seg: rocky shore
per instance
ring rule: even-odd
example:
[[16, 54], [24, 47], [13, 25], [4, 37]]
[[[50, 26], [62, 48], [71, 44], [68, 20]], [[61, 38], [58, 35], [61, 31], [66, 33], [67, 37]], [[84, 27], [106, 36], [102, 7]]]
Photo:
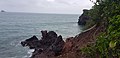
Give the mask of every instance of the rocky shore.
[[[81, 52], [81, 48], [83, 48], [87, 46], [88, 45], [92, 44], [96, 42], [96, 38], [100, 33], [105, 31], [105, 27], [102, 22], [101, 25], [96, 25], [96, 24], [94, 25], [90, 28], [77, 35], [74, 37], [65, 38], [67, 39], [64, 41], [61, 35], [57, 35], [56, 32], [52, 31], [46, 31], [48, 30], [41, 31], [42, 35], [42, 37], [38, 39], [36, 36], [30, 37], [32, 38], [26, 39], [27, 40], [21, 42], [21, 45], [24, 47], [28, 46], [30, 49], [34, 49], [34, 53], [33, 51], [31, 58], [90, 58], [88, 57]], [[81, 25], [85, 25], [90, 18], [88, 15], [89, 10], [84, 9], [83, 12], [83, 14], [79, 17], [78, 24]]]
[[94, 25], [94, 26], [84, 32], [83, 32], [79, 34], [74, 37], [70, 37], [65, 40], [64, 42], [63, 39], [61, 35], [58, 36], [54, 31], [49, 31], [49, 32], [45, 30], [46, 31], [41, 31], [42, 35], [41, 39], [39, 40], [36, 36], [30, 37], [32, 38], [26, 39], [27, 40], [21, 42], [21, 44], [23, 47], [27, 46], [31, 49], [35, 49], [35, 50], [32, 54], [31, 58], [87, 58], [86, 56], [81, 53], [80, 49], [88, 45], [89, 44], [94, 43], [96, 39], [96, 36], [100, 34], [99, 33], [104, 31], [104, 26], [102, 26], [102, 25], [98, 27], [99, 26]]
[[[118, 0], [114, 0], [107, 1], [109, 0], [102, 1], [98, 1], [100, 0], [96, 1], [94, 6], [90, 9], [90, 13], [89, 10], [82, 10], [84, 11], [82, 15], [79, 18], [78, 24], [81, 25], [85, 25], [86, 23], [90, 25], [90, 28], [77, 35], [74, 37], [70, 37], [63, 41], [62, 36], [57, 36], [57, 34], [53, 31], [48, 31], [50, 32], [44, 31], [40, 31], [42, 32], [42, 36], [41, 40], [38, 40], [36, 36], [34, 36], [20, 43], [24, 46], [28, 46], [33, 49], [35, 49], [31, 58], [120, 58], [120, 51], [119, 53], [120, 47], [120, 42], [119, 38], [120, 38], [119, 34], [120, 30], [119, 23], [120, 25], [120, 21], [119, 8], [120, 10], [119, 3], [120, 1]], [[94, 23], [93, 25], [88, 23], [87, 22], [87, 21], [92, 18], [93, 21], [91, 22], [90, 20], [90, 23]], [[113, 7], [118, 6], [115, 8]], [[91, 2], [95, 3], [92, 1], [91, 1]]]
[[[65, 38], [67, 39], [64, 41], [61, 35], [57, 35], [56, 32], [52, 31], [46, 31], [48, 30], [41, 31], [42, 35], [42, 37], [38, 39], [36, 36], [30, 37], [32, 38], [26, 39], [27, 40], [21, 42], [21, 45], [24, 47], [28, 46], [30, 49], [34, 49], [34, 53], [33, 51], [31, 58], [87, 58], [87, 56], [80, 52], [82, 51], [80, 49], [85, 47], [90, 44], [92, 44], [96, 42], [96, 38], [100, 33], [105, 31], [105, 26], [102, 24], [98, 26], [96, 25], [95, 25], [79, 34], [74, 37]], [[85, 25], [87, 20], [90, 20], [90, 17], [86, 14], [90, 11], [85, 9], [84, 8], [83, 13], [79, 18], [78, 23], [80, 25]]]

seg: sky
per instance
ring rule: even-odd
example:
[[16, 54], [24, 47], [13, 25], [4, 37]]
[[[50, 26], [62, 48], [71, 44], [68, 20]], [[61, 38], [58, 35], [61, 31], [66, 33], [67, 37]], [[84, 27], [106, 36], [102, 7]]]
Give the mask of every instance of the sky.
[[58, 13], [63, 14], [81, 14], [83, 9], [90, 9], [92, 7], [93, 3], [91, 2], [89, 1], [91, 0], [0, 0], [0, 9], [3, 10], [7, 11], [8, 12], [23, 12], [38, 13], [57, 13], [60, 14]]

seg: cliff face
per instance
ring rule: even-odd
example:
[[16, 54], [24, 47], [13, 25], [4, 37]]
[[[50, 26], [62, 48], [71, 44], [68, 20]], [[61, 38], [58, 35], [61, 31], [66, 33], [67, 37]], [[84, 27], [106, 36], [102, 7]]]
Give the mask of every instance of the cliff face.
[[87, 20], [91, 19], [90, 18], [88, 15], [89, 10], [84, 9], [83, 12], [83, 14], [79, 17], [78, 21], [78, 25], [85, 25]]

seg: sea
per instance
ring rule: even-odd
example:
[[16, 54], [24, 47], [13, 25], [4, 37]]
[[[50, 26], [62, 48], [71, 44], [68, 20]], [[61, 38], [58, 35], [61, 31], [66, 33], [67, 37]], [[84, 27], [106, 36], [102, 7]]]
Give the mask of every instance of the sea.
[[77, 23], [78, 19], [80, 15], [81, 14], [55, 14], [39, 13], [25, 13], [9, 12], [1, 12], [0, 15], [0, 58], [28, 58], [30, 57], [32, 52], [34, 51], [32, 50], [31, 50], [27, 47], [22, 47], [20, 43], [20, 42], [33, 36], [34, 35], [36, 35], [40, 40], [41, 36], [41, 32], [40, 31], [42, 30], [55, 31], [58, 35], [62, 35], [65, 41], [65, 38], [69, 37], [73, 37], [78, 34], [82, 32], [82, 26], [79, 26]]

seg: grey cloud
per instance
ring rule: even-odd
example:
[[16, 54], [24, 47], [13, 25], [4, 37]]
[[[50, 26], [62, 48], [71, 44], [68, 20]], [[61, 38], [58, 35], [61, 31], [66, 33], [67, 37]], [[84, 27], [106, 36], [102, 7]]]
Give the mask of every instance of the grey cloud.
[[48, 13], [46, 12], [51, 13], [81, 13], [83, 8], [90, 8], [92, 5], [91, 1], [90, 3], [89, 0], [81, 0], [83, 1], [79, 0], [55, 0], [54, 2], [50, 2], [46, 0], [0, 0], [0, 9], [4, 9], [8, 11], [12, 12], [16, 11], [14, 12], [34, 12], [39, 13], [37, 12], [42, 13], [40, 12], [44, 13]]

